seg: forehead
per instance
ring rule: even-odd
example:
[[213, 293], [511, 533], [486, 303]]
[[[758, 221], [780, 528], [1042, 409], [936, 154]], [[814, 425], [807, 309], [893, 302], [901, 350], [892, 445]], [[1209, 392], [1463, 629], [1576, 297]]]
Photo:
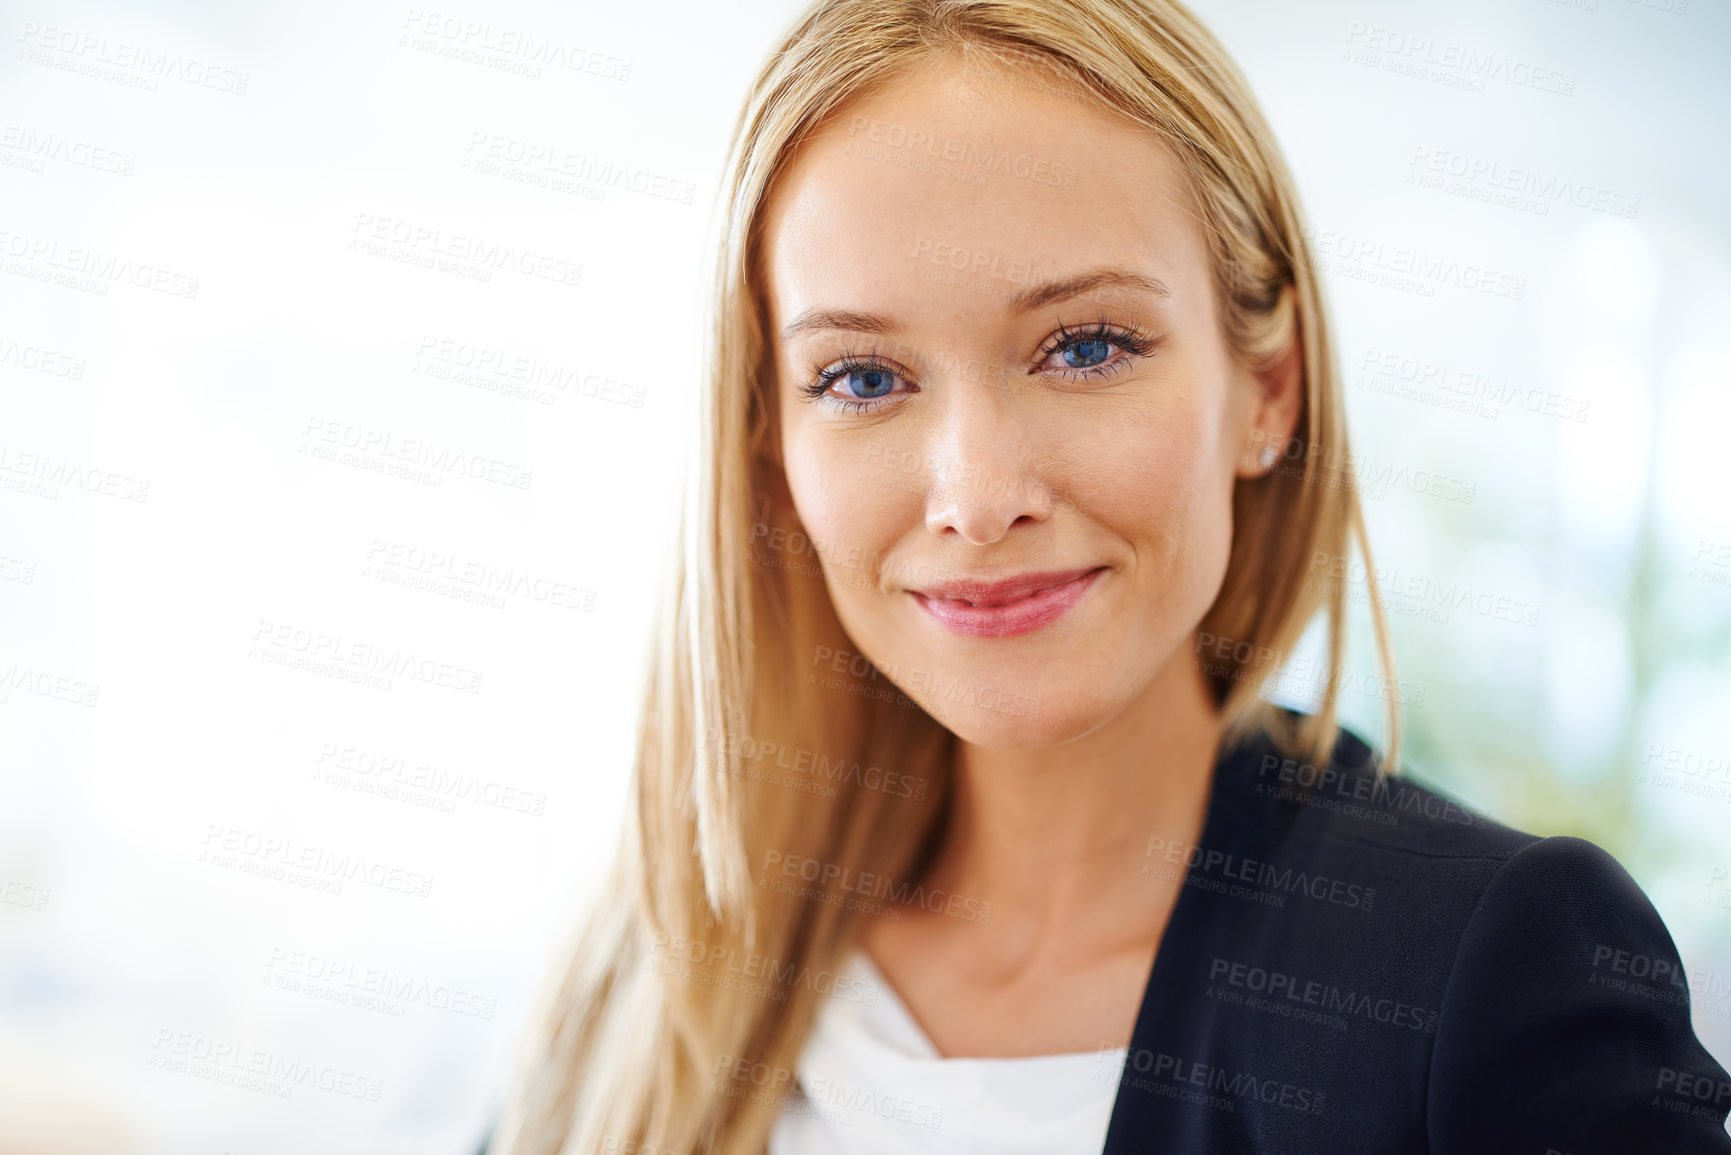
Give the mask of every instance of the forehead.
[[777, 183], [765, 212], [762, 257], [774, 330], [808, 306], [870, 309], [891, 298], [975, 313], [1033, 281], [1103, 266], [1137, 268], [1174, 286], [1204, 269], [1201, 231], [1175, 153], [1157, 134], [1063, 89], [1025, 63], [985, 64], [951, 56], [923, 62], [834, 116], [807, 141]]

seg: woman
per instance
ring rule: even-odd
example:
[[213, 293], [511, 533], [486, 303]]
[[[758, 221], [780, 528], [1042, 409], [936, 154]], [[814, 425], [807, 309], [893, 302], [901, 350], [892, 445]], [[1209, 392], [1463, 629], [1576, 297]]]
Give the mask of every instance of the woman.
[[[1341, 587], [1317, 580], [1365, 534], [1349, 472], [1338, 378], [1290, 178], [1243, 78], [1196, 18], [1171, 0], [843, 0], [814, 4], [775, 52], [753, 88], [734, 140], [701, 465], [646, 691], [630, 812], [612, 874], [545, 1002], [490, 1148], [495, 1152], [1097, 1151], [1230, 1152], [1725, 1152], [1731, 1082], [1693, 1036], [1677, 952], [1652, 906], [1611, 857], [1577, 838], [1538, 839], [1494, 824], [1397, 777], [1399, 687], [1378, 613], [1383, 677], [1351, 685], [1387, 701], [1385, 752], [1335, 726], [1344, 608]], [[1307, 713], [1275, 707], [1263, 692], [1279, 672], [1316, 691]], [[1327, 659], [1309, 663], [1293, 649], [1320, 612]], [[1664, 988], [1634, 991], [1617, 962], [1639, 957]]]

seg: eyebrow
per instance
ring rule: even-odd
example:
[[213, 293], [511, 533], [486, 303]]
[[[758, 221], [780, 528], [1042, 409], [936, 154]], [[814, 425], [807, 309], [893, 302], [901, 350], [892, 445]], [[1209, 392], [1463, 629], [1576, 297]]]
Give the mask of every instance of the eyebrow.
[[[1171, 297], [1171, 290], [1161, 281], [1132, 271], [1114, 268], [1101, 268], [1066, 277], [1045, 281], [1027, 288], [1009, 300], [1009, 311], [1014, 314], [1025, 313], [1044, 306], [1073, 298], [1105, 286], [1124, 286], [1162, 297]], [[840, 330], [881, 335], [899, 333], [902, 328], [898, 322], [880, 315], [840, 309], [811, 308], [802, 312], [781, 331], [784, 341], [805, 331]]]

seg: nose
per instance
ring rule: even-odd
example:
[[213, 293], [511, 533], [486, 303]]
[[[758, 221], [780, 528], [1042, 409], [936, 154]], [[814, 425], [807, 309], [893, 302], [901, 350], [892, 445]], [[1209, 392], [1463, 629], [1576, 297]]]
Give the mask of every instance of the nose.
[[973, 545], [990, 545], [1000, 540], [1017, 524], [1036, 524], [1049, 518], [1054, 504], [1052, 492], [1040, 479], [1037, 436], [1027, 423], [1027, 407], [1015, 405], [1013, 396], [1018, 390], [973, 382], [946, 390], [949, 402], [941, 418], [932, 428], [925, 454], [929, 486], [926, 501], [926, 528], [940, 536], [952, 534]]

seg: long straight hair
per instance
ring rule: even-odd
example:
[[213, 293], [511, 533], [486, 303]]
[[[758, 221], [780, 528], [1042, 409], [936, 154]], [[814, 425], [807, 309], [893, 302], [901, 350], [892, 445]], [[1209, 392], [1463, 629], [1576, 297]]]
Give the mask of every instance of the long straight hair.
[[[996, 61], [1024, 83], [1050, 83], [1157, 132], [1175, 150], [1201, 210], [1227, 346], [1248, 365], [1263, 366], [1300, 341], [1304, 398], [1295, 437], [1279, 446], [1275, 471], [1235, 483], [1233, 544], [1221, 591], [1197, 629], [1227, 744], [1264, 730], [1287, 752], [1322, 765], [1333, 747], [1346, 614], [1345, 584], [1312, 580], [1318, 562], [1345, 558], [1355, 538], [1363, 556], [1387, 705], [1387, 744], [1378, 769], [1398, 766], [1400, 724], [1392, 654], [1351, 471], [1335, 356], [1290, 174], [1244, 78], [1215, 38], [1176, 0], [818, 0], [798, 18], [756, 77], [735, 128], [725, 176], [698, 460], [686, 491], [677, 555], [669, 559], [648, 663], [625, 825], [611, 869], [546, 986], [522, 1043], [491, 1149], [498, 1155], [593, 1155], [603, 1151], [761, 1153], [821, 999], [843, 996], [834, 975], [857, 927], [859, 877], [917, 882], [941, 835], [951, 795], [954, 736], [861, 660], [852, 660], [840, 692], [830, 656], [850, 652], [810, 543], [793, 511], [777, 455], [775, 377], [757, 249], [764, 207], [779, 175], [812, 130], [913, 63], [954, 52]], [[1317, 705], [1290, 728], [1262, 693], [1320, 610], [1328, 659], [1317, 680]], [[780, 880], [788, 863], [799, 863], [798, 886]]]

